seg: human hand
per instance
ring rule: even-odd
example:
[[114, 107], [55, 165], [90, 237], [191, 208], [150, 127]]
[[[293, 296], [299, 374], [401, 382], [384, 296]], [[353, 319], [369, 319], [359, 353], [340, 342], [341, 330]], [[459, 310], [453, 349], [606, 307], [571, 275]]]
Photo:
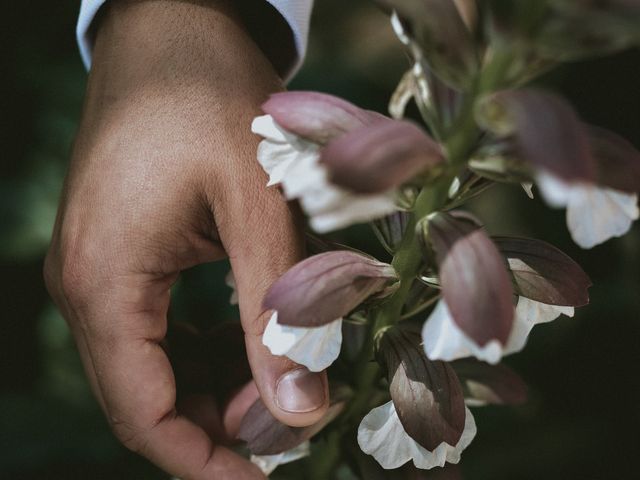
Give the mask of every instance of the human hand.
[[[160, 343], [166, 335], [170, 287], [183, 269], [229, 256], [236, 279], [247, 352], [256, 386], [266, 406], [282, 422], [296, 426], [312, 424], [321, 418], [329, 405], [326, 374], [312, 374], [284, 357], [273, 357], [260, 340], [270, 314], [262, 309], [262, 298], [272, 282], [303, 256], [303, 243], [293, 215], [277, 190], [264, 188], [267, 179], [254, 157], [259, 139], [250, 133], [250, 122], [269, 93], [282, 88], [271, 65], [249, 37], [228, 1], [117, 0], [106, 6], [97, 34], [84, 110], [45, 268], [48, 288], [69, 323], [93, 389], [118, 439], [168, 472], [184, 479], [264, 478], [254, 466], [230, 450], [216, 443], [203, 423], [203, 404], [176, 408], [175, 378]], [[242, 413], [251, 392], [231, 403], [229, 418]]]

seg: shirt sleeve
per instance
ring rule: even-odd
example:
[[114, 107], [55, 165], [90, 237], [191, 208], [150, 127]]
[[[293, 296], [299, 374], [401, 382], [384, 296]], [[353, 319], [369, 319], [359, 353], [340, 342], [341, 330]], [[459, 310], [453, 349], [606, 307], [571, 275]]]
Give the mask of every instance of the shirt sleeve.
[[[296, 58], [291, 67], [285, 76], [287, 81], [293, 77], [302, 64], [306, 52], [310, 17], [314, 0], [265, 0], [275, 8], [288, 24], [292, 31], [296, 49]], [[82, 59], [86, 68], [90, 69], [93, 40], [91, 25], [101, 6], [108, 0], [82, 0], [76, 31], [77, 39]]]

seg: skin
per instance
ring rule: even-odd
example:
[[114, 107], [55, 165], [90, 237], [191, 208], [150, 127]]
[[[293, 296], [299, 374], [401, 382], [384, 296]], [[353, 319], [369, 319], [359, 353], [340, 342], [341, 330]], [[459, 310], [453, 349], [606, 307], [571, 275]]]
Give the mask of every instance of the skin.
[[[231, 1], [213, 0], [113, 0], [104, 8], [95, 39], [95, 46], [84, 108], [45, 269], [47, 286], [71, 328], [93, 389], [118, 440], [170, 473], [183, 479], [253, 479], [265, 477], [249, 462], [221, 444], [236, 434], [241, 417], [259, 394], [274, 416], [288, 425], [303, 426], [318, 422], [329, 406], [325, 373], [318, 374], [324, 390], [316, 400], [320, 407], [303, 413], [291, 413], [278, 407], [275, 388], [281, 375], [300, 367], [284, 357], [273, 357], [261, 343], [261, 335], [270, 316], [260, 304], [270, 284], [303, 257], [303, 242], [293, 214], [277, 189], [265, 189], [267, 178], [255, 158], [259, 138], [250, 132], [250, 123], [270, 93], [281, 90], [282, 83], [268, 59], [249, 36]], [[176, 407], [176, 388], [171, 366], [160, 344], [166, 334], [170, 289], [182, 269], [217, 260], [229, 256], [238, 286], [241, 318], [254, 380], [221, 409], [207, 396], [189, 397]]]

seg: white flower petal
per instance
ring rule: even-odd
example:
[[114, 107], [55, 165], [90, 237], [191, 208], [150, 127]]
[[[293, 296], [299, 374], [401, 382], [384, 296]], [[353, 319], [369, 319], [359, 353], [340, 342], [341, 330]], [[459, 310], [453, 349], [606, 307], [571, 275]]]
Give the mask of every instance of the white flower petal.
[[619, 191], [608, 188], [582, 182], [569, 183], [547, 172], [542, 172], [537, 175], [537, 184], [544, 199], [551, 206], [556, 208], [567, 207], [567, 225], [573, 239], [581, 248], [591, 248], [613, 237], [620, 237], [630, 229], [632, 222], [640, 217], [640, 211], [638, 207], [638, 195]]
[[570, 317], [574, 316], [574, 308], [567, 306], [560, 306], [550, 305], [539, 302], [523, 297], [519, 297], [514, 318], [513, 327], [506, 345], [504, 349], [503, 355], [511, 354], [522, 350], [533, 327], [538, 324], [550, 322], [563, 314]]
[[287, 140], [283, 131], [273, 119], [271, 115], [263, 115], [254, 118], [251, 127], [252, 132], [273, 142], [286, 143]]
[[324, 233], [354, 224], [371, 220], [392, 213], [397, 210], [393, 193], [387, 193], [372, 195], [362, 195], [354, 194], [334, 185], [329, 182], [327, 169], [318, 163], [319, 155], [310, 155], [299, 158], [291, 165], [282, 181], [285, 196], [290, 199], [299, 199], [303, 210], [309, 215], [312, 228], [319, 233]]
[[500, 400], [490, 388], [483, 384], [470, 380], [466, 380], [465, 383], [470, 396], [465, 398], [465, 404], [469, 407], [481, 407], [489, 404], [487, 398], [493, 399], [495, 404], [501, 404]]
[[[379, 218], [397, 211], [394, 195], [390, 193], [378, 195], [354, 195], [337, 187], [327, 186], [327, 189], [321, 192], [315, 191], [313, 195], [309, 194], [302, 199], [303, 208], [311, 217], [310, 223], [312, 228], [319, 233], [326, 233], [358, 223], [362, 223]], [[327, 209], [324, 205], [334, 205], [332, 209]], [[325, 204], [323, 204], [323, 199], [327, 199]]]
[[526, 194], [530, 199], [534, 199], [533, 188], [533, 183], [529, 182], [522, 182], [521, 185]]
[[451, 361], [457, 359], [473, 356], [481, 360], [494, 364], [500, 361], [503, 348], [499, 340], [492, 340], [482, 347], [477, 344], [469, 337], [455, 324], [448, 307], [444, 300], [440, 300], [423, 326], [422, 333], [423, 344], [427, 357], [433, 360]]
[[639, 217], [638, 200], [637, 194], [631, 194], [606, 188], [601, 188], [594, 185], [577, 185], [573, 187], [567, 208], [567, 222], [569, 230], [574, 241], [583, 248], [591, 248], [613, 237], [623, 236], [630, 228], [632, 223]]
[[319, 163], [319, 146], [296, 136], [279, 127], [269, 114], [253, 119], [252, 131], [264, 137], [258, 148], [258, 161], [269, 176], [268, 186], [281, 183], [286, 198], [299, 200], [304, 211], [309, 215], [312, 228], [318, 232], [323, 233], [384, 216], [397, 210], [394, 191], [371, 195], [360, 195], [349, 192], [329, 183], [327, 169]]
[[391, 97], [388, 108], [391, 117], [397, 119], [403, 119], [405, 111], [407, 105], [414, 95], [415, 87], [415, 78], [413, 69], [411, 69], [405, 73], [401, 79]]
[[310, 328], [282, 325], [277, 322], [277, 312], [274, 312], [263, 334], [263, 344], [268, 347], [271, 353], [275, 355], [284, 355], [297, 363], [305, 366], [311, 371], [322, 371], [332, 364], [339, 355], [342, 341], [342, 319], [340, 318], [323, 326]]
[[383, 405], [372, 409], [363, 419], [359, 426], [357, 440], [362, 451], [374, 457], [383, 468], [388, 469], [398, 468], [411, 460], [417, 468], [426, 469], [444, 466], [445, 462], [458, 463], [462, 452], [472, 441], [477, 431], [474, 418], [467, 407], [463, 434], [457, 444], [453, 447], [443, 441], [432, 453], [421, 446], [406, 433], [400, 421], [392, 401]]
[[497, 341], [491, 341], [483, 347], [479, 346], [456, 325], [445, 302], [441, 300], [423, 326], [422, 335], [424, 349], [429, 359], [449, 361], [472, 356], [492, 364], [498, 363], [502, 357], [522, 350], [532, 329], [536, 324], [550, 322], [562, 314], [572, 317], [574, 313], [574, 307], [549, 305], [519, 296], [510, 337], [504, 347]]
[[571, 193], [572, 185], [566, 182], [560, 178], [550, 173], [543, 171], [539, 171], [536, 177], [536, 183], [542, 197], [547, 204], [553, 208], [563, 208], [567, 206]]
[[281, 183], [287, 178], [289, 170], [303, 160], [310, 159], [315, 163], [319, 155], [317, 145], [300, 138], [287, 132], [280, 128], [269, 114], [255, 118], [252, 124], [252, 132], [265, 137], [258, 146], [257, 159], [269, 177], [268, 186]]
[[274, 455], [251, 455], [250, 459], [252, 463], [258, 466], [265, 475], [269, 475], [280, 465], [292, 462], [310, 455], [310, 441], [305, 441], [300, 445], [282, 453]]
[[452, 182], [449, 188], [448, 193], [448, 198], [453, 199], [457, 194], [461, 186], [460, 178], [456, 177], [455, 177]]
[[288, 170], [286, 176], [283, 178], [282, 185], [285, 196], [289, 199], [303, 199], [310, 194], [309, 191], [322, 190], [329, 185], [327, 170], [319, 164], [319, 154], [314, 155], [308, 155], [297, 159]]

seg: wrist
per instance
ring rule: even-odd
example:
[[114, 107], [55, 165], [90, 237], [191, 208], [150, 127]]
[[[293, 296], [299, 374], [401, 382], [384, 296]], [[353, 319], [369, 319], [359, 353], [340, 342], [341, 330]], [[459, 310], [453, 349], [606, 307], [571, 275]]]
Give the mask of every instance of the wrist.
[[189, 1], [158, 0], [154, 1], [116, 0], [106, 5], [98, 24], [87, 98], [99, 97], [101, 106], [121, 99], [130, 100], [143, 94], [148, 99], [157, 96], [163, 98], [170, 94], [204, 93], [228, 99], [236, 92], [246, 97], [247, 89], [272, 91], [282, 89], [272, 66], [249, 36], [233, 7], [233, 3], [226, 0]]

